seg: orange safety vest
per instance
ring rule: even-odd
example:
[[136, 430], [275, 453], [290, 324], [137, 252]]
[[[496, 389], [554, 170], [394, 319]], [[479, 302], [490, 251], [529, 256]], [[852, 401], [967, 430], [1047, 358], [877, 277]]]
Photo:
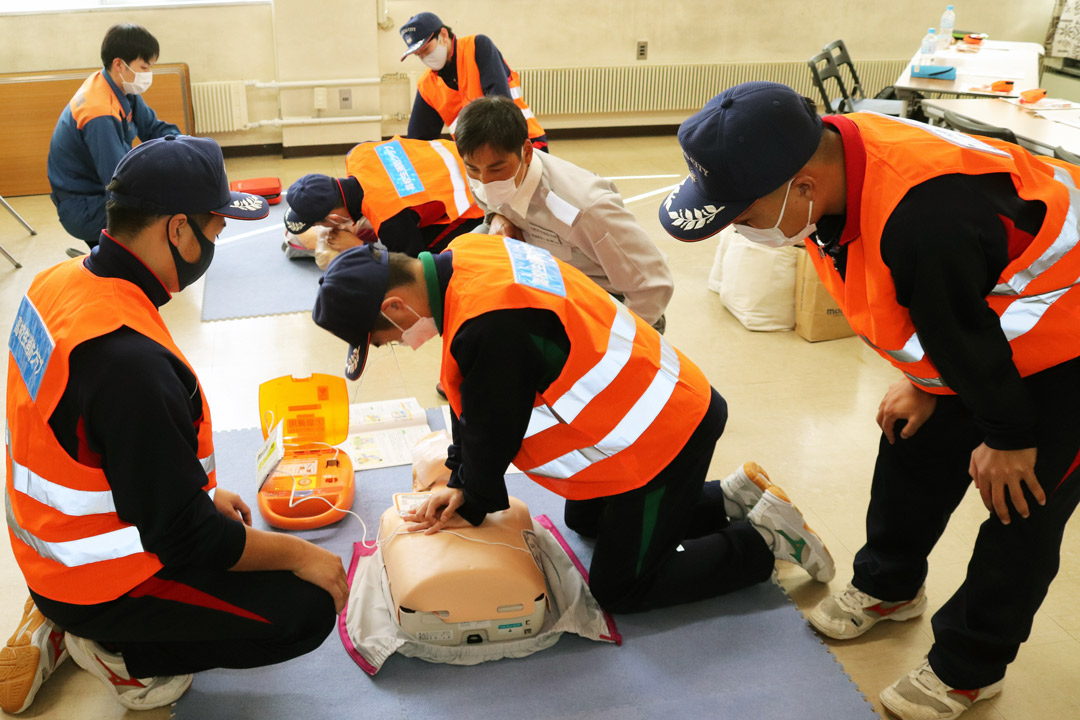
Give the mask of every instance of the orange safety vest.
[[624, 307], [580, 271], [554, 258], [548, 251], [517, 240], [480, 235], [464, 235], [451, 242], [453, 272], [444, 300], [441, 381], [454, 412], [463, 419], [460, 388], [463, 377], [450, 351], [456, 331], [469, 319], [495, 310], [521, 308], [549, 309], [559, 317], [570, 341], [570, 353], [560, 374], [544, 392], [536, 395], [529, 426], [513, 463], [536, 482], [565, 498], [581, 500], [623, 493], [648, 484], [682, 449], [708, 410], [713, 390], [701, 370], [645, 322]]
[[130, 114], [124, 112], [119, 99], [104, 76], [105, 71], [99, 70], [87, 78], [69, 102], [69, 107], [77, 126], [81, 130], [90, 121], [98, 117], [111, 116], [122, 122], [131, 119]]
[[[69, 260], [39, 274], [21, 302], [9, 344], [7, 395], [7, 522], [12, 549], [29, 587], [41, 595], [62, 602], [84, 605], [113, 601], [164, 567], [156, 555], [143, 549], [138, 528], [118, 518], [109, 483], [102, 469], [80, 464], [61, 447], [48, 422], [68, 384], [70, 353], [80, 344], [126, 325], [165, 347], [190, 368], [172, 339], [156, 307], [136, 285], [123, 280], [97, 277], [84, 267], [81, 259]], [[210, 495], [217, 488], [209, 407], [200, 386], [203, 413], [197, 424], [198, 456], [209, 478], [204, 488]]]
[[881, 234], [892, 212], [911, 188], [932, 178], [952, 174], [1009, 173], [1020, 198], [1044, 202], [1047, 212], [1041, 228], [1026, 249], [1007, 265], [986, 301], [999, 317], [1002, 331], [1010, 343], [1016, 368], [1024, 377], [1080, 356], [1080, 250], [1077, 246], [1080, 235], [1080, 192], [1077, 188], [1080, 169], [1046, 157], [1037, 157], [1016, 145], [871, 113], [856, 113], [845, 116], [857, 125], [867, 155], [860, 209], [860, 236], [847, 244], [846, 278], [842, 278], [831, 261], [808, 244], [810, 256], [826, 288], [839, 305], [855, 332], [921, 389], [935, 394], [953, 394], [923, 349], [908, 310], [898, 303], [891, 273], [881, 257]]
[[460, 218], [479, 219], [485, 214], [476, 204], [467, 182], [465, 168], [454, 144], [444, 140], [417, 140], [394, 136], [390, 141], [361, 143], [350, 151], [346, 159], [347, 174], [358, 179], [364, 193], [361, 210], [377, 234], [382, 223], [406, 209], [412, 209], [420, 215], [419, 227], [453, 223]]
[[[418, 82], [417, 89], [422, 98], [437, 111], [453, 136], [459, 113], [468, 102], [484, 96], [479, 70], [475, 56], [475, 36], [455, 37], [456, 48], [455, 52], [458, 89], [452, 89], [430, 68], [425, 71]], [[521, 110], [527, 122], [529, 139], [534, 139], [543, 136], [545, 132], [524, 99], [519, 76], [517, 72], [510, 69], [504, 62], [507, 71], [511, 98]]]

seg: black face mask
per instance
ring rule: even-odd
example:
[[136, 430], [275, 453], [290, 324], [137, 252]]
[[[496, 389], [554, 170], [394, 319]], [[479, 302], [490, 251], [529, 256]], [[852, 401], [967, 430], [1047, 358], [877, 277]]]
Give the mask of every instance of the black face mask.
[[204, 275], [214, 257], [215, 244], [206, 237], [190, 215], [185, 215], [192, 231], [195, 235], [199, 243], [201, 253], [199, 259], [194, 263], [190, 263], [183, 259], [176, 246], [169, 242], [169, 246], [176, 270], [179, 288], [180, 292]]

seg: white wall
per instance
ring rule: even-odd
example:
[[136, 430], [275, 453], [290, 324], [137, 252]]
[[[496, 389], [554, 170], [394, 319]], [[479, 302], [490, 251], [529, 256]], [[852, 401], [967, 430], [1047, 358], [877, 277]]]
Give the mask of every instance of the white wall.
[[[275, 0], [274, 4], [80, 12], [62, 14], [0, 16], [0, 66], [6, 73], [96, 66], [103, 31], [116, 22], [142, 23], [162, 42], [161, 62], [187, 62], [194, 82], [222, 80], [294, 80], [369, 77], [408, 72], [414, 81], [424, 66], [414, 58], [399, 62], [403, 44], [397, 31], [414, 12], [432, 10], [460, 34], [484, 33], [492, 38], [513, 68], [530, 68], [637, 64], [634, 55], [637, 40], [649, 41], [648, 63], [661, 64], [804, 60], [834, 38], [843, 37], [857, 59], [898, 59], [910, 57], [928, 26], [935, 25], [946, 3], [942, 0], [909, 0], [905, 4], [878, 0], [580, 0], [441, 0], [434, 2], [385, 0], [394, 27], [385, 31], [377, 28], [377, 0]], [[1054, 0], [968, 0], [956, 4], [957, 28], [988, 33], [992, 38], [1043, 42]], [[267, 128], [215, 137], [227, 145], [279, 142], [292, 146], [353, 142], [405, 130], [403, 121], [284, 129]], [[353, 111], [324, 110], [321, 115], [391, 115], [410, 111], [411, 84], [390, 80], [377, 89], [354, 88]], [[282, 91], [280, 101], [274, 92], [249, 90], [252, 119], [314, 115], [311, 90]], [[336, 93], [331, 90], [331, 109], [336, 105]]]

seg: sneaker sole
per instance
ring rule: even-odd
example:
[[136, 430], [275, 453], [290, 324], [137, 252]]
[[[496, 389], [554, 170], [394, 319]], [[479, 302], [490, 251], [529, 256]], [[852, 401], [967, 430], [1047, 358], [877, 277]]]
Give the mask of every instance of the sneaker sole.
[[860, 627], [854, 628], [854, 632], [837, 629], [826, 619], [821, 618], [816, 607], [806, 614], [808, 620], [817, 631], [830, 638], [840, 640], [846, 640], [860, 637], [881, 621], [888, 620], [900, 622], [912, 619], [923, 614], [927, 607], [927, 600], [925, 594], [917, 601], [911, 605], [904, 607], [866, 622]]
[[[40, 622], [32, 629], [25, 627], [25, 619], [8, 642], [7, 646], [0, 648], [0, 709], [9, 714], [16, 714], [25, 710], [32, 702], [45, 677], [46, 669], [42, 662], [42, 650], [33, 644], [33, 636], [47, 621]], [[34, 609], [33, 598], [28, 598], [24, 607], [24, 618]], [[66, 649], [59, 654], [54, 669], [64, 662], [68, 655]]]
[[[746, 462], [735, 471], [741, 481], [733, 483], [734, 487], [721, 485], [724, 490], [730, 490], [732, 494], [724, 493], [727, 499], [742, 508], [742, 517], [733, 519], [745, 519], [750, 510], [766, 490], [773, 486], [767, 474], [761, 466], [752, 462]], [[746, 484], [751, 484], [757, 488], [757, 492], [746, 489]]]
[[[802, 567], [818, 582], [827, 583], [835, 577], [835, 562], [821, 537], [804, 521], [802, 527], [808, 537], [812, 539], [812, 543], [806, 542], [815, 553], [822, 557], [824, 564], [821, 562], [810, 565], [804, 565], [797, 563]], [[784, 502], [796, 513], [801, 517], [805, 517], [780, 487], [771, 484], [768, 489], [771, 493]], [[790, 538], [784, 538], [790, 543]]]

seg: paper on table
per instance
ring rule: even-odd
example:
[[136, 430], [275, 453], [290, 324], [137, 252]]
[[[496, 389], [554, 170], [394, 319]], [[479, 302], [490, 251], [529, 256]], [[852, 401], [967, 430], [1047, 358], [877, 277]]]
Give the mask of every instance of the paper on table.
[[410, 464], [412, 460], [412, 450], [416, 443], [431, 432], [427, 422], [426, 413], [414, 397], [396, 400], [350, 405], [350, 431], [345, 441], [337, 446], [348, 454], [355, 470], [362, 470]]
[[1022, 103], [1020, 97], [1012, 97], [1010, 98], [1001, 98], [1005, 102], [1019, 106], [1023, 108], [1039, 111], [1048, 110], [1057, 110], [1080, 109], [1080, 103], [1057, 98], [1043, 98], [1034, 103]]
[[1068, 126], [1080, 128], [1080, 110], [1076, 109], [1069, 109], [1067, 110], [1055, 110], [1049, 114], [1045, 114], [1041, 111], [1036, 113], [1037, 116]]

